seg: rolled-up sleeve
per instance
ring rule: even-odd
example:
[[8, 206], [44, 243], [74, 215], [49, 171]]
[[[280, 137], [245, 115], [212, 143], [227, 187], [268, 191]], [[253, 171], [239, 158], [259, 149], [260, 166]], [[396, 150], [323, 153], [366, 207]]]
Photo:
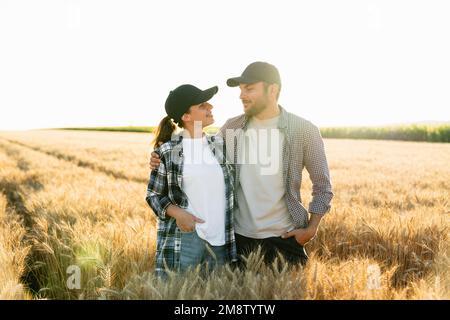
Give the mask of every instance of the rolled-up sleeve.
[[330, 209], [333, 196], [331, 181], [324, 145], [319, 129], [315, 126], [311, 124], [310, 128], [308, 128], [306, 135], [306, 146], [304, 154], [304, 161], [305, 167], [309, 174], [312, 182], [312, 199], [309, 205], [309, 212], [316, 214], [326, 214]]
[[146, 200], [148, 204], [154, 212], [160, 219], [165, 220], [166, 218], [166, 213], [168, 206], [172, 203], [168, 195], [168, 187], [166, 165], [165, 165], [163, 157], [161, 157], [161, 163], [157, 169], [152, 170], [149, 181], [148, 185], [147, 190]]

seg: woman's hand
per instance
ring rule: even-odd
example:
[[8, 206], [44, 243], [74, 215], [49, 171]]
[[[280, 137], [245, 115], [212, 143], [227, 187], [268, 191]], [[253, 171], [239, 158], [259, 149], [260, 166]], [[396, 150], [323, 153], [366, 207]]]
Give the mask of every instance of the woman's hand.
[[196, 222], [197, 223], [204, 223], [205, 221], [195, 216], [183, 209], [177, 206], [173, 205], [169, 205], [167, 212], [168, 215], [176, 219], [176, 220], [177, 225], [181, 231], [186, 232], [190, 232], [194, 231]]

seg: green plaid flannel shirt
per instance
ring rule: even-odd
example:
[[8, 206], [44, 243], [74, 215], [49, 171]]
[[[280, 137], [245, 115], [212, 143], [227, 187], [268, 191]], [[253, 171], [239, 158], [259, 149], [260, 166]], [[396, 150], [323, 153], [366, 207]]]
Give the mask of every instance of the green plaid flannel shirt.
[[[154, 150], [159, 155], [161, 162], [160, 166], [151, 172], [150, 179], [148, 184], [146, 200], [158, 218], [156, 258], [156, 264], [155, 271], [158, 276], [164, 275], [167, 268], [175, 271], [179, 269], [181, 244], [181, 232], [176, 223], [175, 219], [166, 215], [166, 211], [169, 205], [173, 204], [185, 209], [188, 207], [188, 199], [182, 188], [183, 174], [183, 150], [182, 145], [183, 135], [181, 134], [173, 135], [172, 139]], [[209, 147], [213, 153], [222, 169], [224, 175], [226, 204], [225, 240], [225, 244], [227, 248], [228, 262], [233, 262], [237, 261], [237, 257], [234, 232], [233, 214], [234, 204], [234, 190], [233, 167], [226, 160], [226, 155], [225, 146], [222, 138], [217, 136], [212, 136], [206, 135]]]

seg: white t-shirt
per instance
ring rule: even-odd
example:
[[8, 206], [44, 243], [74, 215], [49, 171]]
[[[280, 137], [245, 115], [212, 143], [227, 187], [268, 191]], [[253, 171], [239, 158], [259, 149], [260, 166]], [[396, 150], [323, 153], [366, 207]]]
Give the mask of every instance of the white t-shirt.
[[277, 127], [279, 116], [271, 119], [259, 120], [253, 117], [250, 121], [247, 130], [242, 138], [242, 153], [240, 159], [242, 164], [240, 170], [240, 184], [237, 190], [237, 196], [238, 206], [235, 210], [235, 232], [248, 237], [260, 239], [280, 236], [284, 233], [292, 230], [296, 227], [286, 205], [285, 196], [286, 189], [283, 180], [283, 163], [282, 152], [285, 141], [284, 135]]
[[205, 240], [214, 246], [220, 246], [225, 244], [225, 214], [226, 208], [225, 201], [225, 183], [222, 169], [212, 152], [208, 144], [206, 137], [194, 139], [187, 138], [183, 138], [183, 155], [184, 159], [183, 170], [183, 190], [188, 199], [188, 211], [197, 217], [203, 219], [205, 223], [196, 223], [196, 231], [199, 237]]

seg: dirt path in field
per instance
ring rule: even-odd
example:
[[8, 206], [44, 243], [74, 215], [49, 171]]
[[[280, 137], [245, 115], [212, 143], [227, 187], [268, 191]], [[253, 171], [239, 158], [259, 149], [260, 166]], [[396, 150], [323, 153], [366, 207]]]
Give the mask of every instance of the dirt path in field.
[[[41, 258], [34, 245], [36, 238], [34, 234], [35, 230], [35, 222], [33, 218], [33, 213], [28, 210], [25, 204], [25, 199], [26, 193], [25, 188], [28, 188], [32, 191], [37, 191], [43, 189], [44, 187], [35, 174], [26, 174], [22, 179], [18, 180], [5, 177], [0, 177], [0, 192], [5, 195], [7, 202], [7, 211], [20, 217], [25, 233], [21, 241], [24, 246], [31, 246], [29, 253], [25, 259], [24, 271], [20, 280], [29, 291], [34, 295], [38, 292], [40, 288], [39, 281], [36, 277], [33, 271], [33, 266]], [[21, 156], [19, 151], [4, 144], [0, 143], [0, 150], [2, 150], [11, 158], [17, 162], [17, 167], [24, 172], [29, 172], [29, 163]]]
[[35, 146], [31, 146], [15, 140], [5, 139], [7, 142], [14, 144], [48, 155], [56, 158], [62, 160], [67, 161], [76, 165], [83, 168], [87, 168], [97, 172], [103, 173], [113, 177], [117, 179], [122, 179], [127, 181], [131, 181], [139, 183], [147, 183], [149, 179], [143, 179], [131, 177], [128, 177], [123, 173], [112, 170], [101, 165], [78, 158], [74, 156], [61, 153], [55, 150], [46, 150], [40, 147]]

